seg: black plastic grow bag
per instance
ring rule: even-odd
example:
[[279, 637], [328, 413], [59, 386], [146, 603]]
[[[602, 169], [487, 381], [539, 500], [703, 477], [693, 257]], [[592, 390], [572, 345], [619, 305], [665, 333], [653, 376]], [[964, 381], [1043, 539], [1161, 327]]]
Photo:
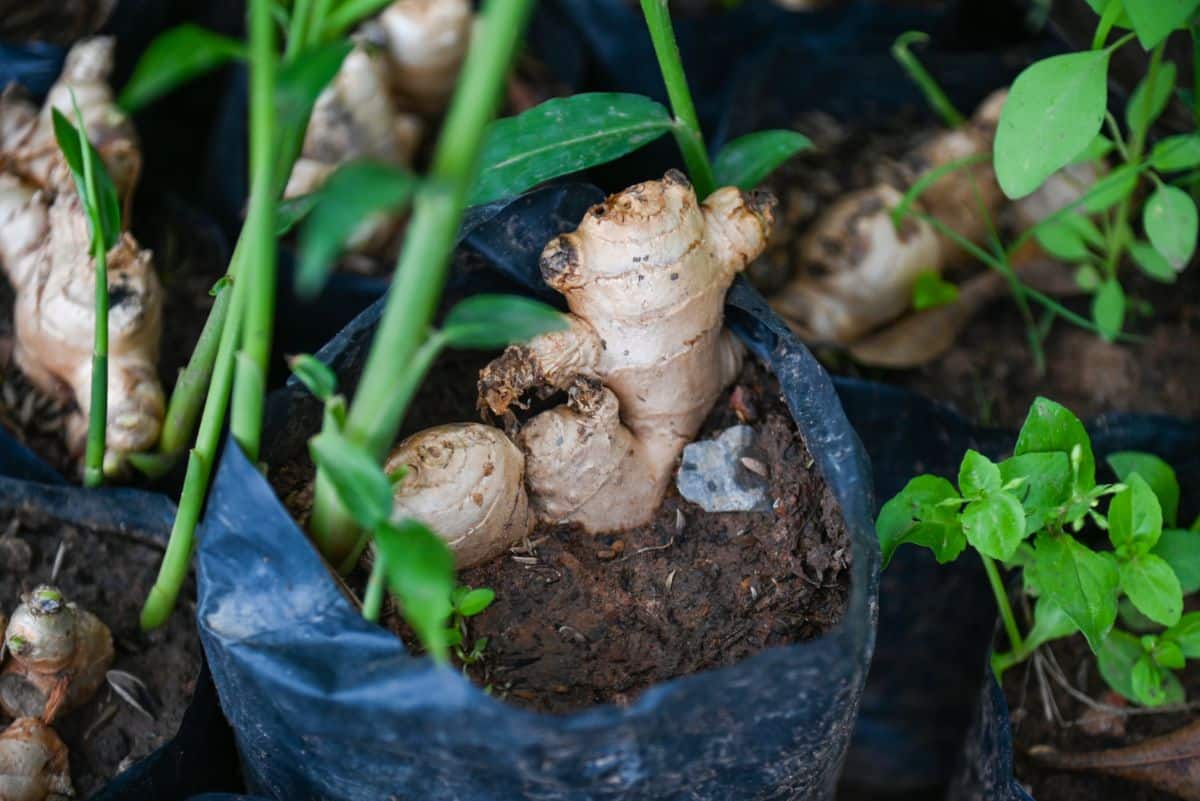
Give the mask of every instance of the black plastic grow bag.
[[[410, 656], [394, 635], [362, 620], [340, 594], [319, 558], [262, 476], [234, 447], [227, 447], [217, 474], [198, 550], [201, 634], [226, 715], [234, 726], [249, 788], [274, 799], [583, 799], [602, 798], [679, 799], [831, 798], [850, 732], [873, 643], [878, 552], [870, 518], [871, 494], [865, 456], [838, 403], [828, 376], [741, 281], [728, 296], [728, 321], [759, 358], [772, 365], [816, 462], [839, 500], [853, 540], [851, 595], [843, 623], [819, 640], [764, 651], [734, 666], [685, 677], [650, 688], [629, 707], [599, 706], [574, 715], [548, 716], [511, 708], [478, 690], [456, 672]], [[486, 243], [491, 267], [538, 291], [537, 255], [551, 235], [576, 224], [579, 217], [531, 212], [543, 193], [535, 193], [474, 227], [466, 244]], [[273, 397], [267, 424], [268, 462], [296, 454], [314, 430], [319, 409], [302, 390], [291, 384]], [[378, 305], [363, 314], [319, 354], [343, 376], [353, 375], [365, 354], [380, 309]], [[579, 193], [555, 190], [564, 204]]]

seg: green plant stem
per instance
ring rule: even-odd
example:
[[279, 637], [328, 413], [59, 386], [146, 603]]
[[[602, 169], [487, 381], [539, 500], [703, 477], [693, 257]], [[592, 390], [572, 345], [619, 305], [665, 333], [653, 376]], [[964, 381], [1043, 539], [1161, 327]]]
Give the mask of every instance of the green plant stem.
[[87, 205], [90, 211], [92, 232], [92, 254], [95, 272], [95, 314], [89, 416], [84, 466], [84, 486], [97, 487], [102, 485], [104, 477], [104, 458], [106, 446], [108, 369], [108, 331], [109, 301], [107, 267], [107, 245], [99, 211], [98, 193], [95, 184], [92, 148], [88, 140], [84, 121], [76, 105], [76, 112]]
[[946, 126], [951, 129], [959, 128], [966, 120], [964, 116], [958, 111], [935, 80], [911, 51], [911, 44], [928, 42], [930, 37], [925, 33], [917, 31], [909, 31], [899, 36], [891, 48], [893, 56], [921, 91], [927, 103], [938, 115]]
[[141, 616], [142, 628], [148, 630], [162, 625], [170, 615], [187, 574], [196, 529], [202, 509], [224, 422], [233, 378], [233, 366], [246, 296], [245, 281], [235, 280], [232, 286], [228, 317], [222, 330], [214, 364], [212, 381], [205, 403], [195, 446], [190, 453], [179, 505], [166, 551], [155, 582], [144, 605]]
[[1200, 23], [1193, 23], [1189, 28], [1192, 46], [1193, 72], [1192, 97], [1193, 125], [1200, 129]]
[[363, 618], [374, 623], [379, 620], [384, 591], [386, 572], [386, 563], [380, 554], [376, 552], [363, 601], [362, 612]]
[[[274, 173], [276, 138], [275, 85], [276, 68], [275, 33], [270, 11], [270, 0], [250, 0], [250, 157], [251, 179], [249, 207], [243, 235], [246, 239], [246, 276], [249, 291], [240, 352], [237, 357], [231, 419], [231, 432], [250, 461], [257, 461], [261, 439], [263, 406], [274, 319], [276, 287], [276, 250], [274, 237], [276, 198]], [[303, 2], [296, 5], [298, 13], [309, 4]]]
[[[346, 422], [346, 436], [381, 462], [397, 434], [409, 401], [396, 392], [397, 364], [409, 369], [426, 338], [445, 283], [449, 260], [475, 175], [485, 131], [498, 106], [506, 75], [533, 5], [532, 0], [489, 0], [484, 6], [436, 148], [430, 174], [417, 191], [405, 241], [381, 320]], [[316, 486], [311, 527], [318, 546], [332, 564], [338, 565], [353, 551], [358, 540], [357, 527], [338, 501], [327, 481]]]
[[716, 183], [692, 97], [687, 82], [671, 21], [667, 0], [641, 0], [641, 6], [648, 28], [676, 122], [673, 131], [698, 197], [703, 200], [716, 189]]
[[1103, 48], [1108, 37], [1123, 9], [1123, 3], [1119, 0], [1109, 0], [1102, 12], [1092, 43], [1092, 50], [1098, 50]]
[[374, 14], [389, 4], [393, 0], [349, 0], [329, 13], [324, 26], [328, 34], [332, 36], [340, 35], [360, 20]]
[[989, 557], [981, 553], [979, 555], [982, 561], [1008, 638], [1014, 653], [1022, 653], [1025, 646], [1015, 619], [1004, 584], [994, 561]]

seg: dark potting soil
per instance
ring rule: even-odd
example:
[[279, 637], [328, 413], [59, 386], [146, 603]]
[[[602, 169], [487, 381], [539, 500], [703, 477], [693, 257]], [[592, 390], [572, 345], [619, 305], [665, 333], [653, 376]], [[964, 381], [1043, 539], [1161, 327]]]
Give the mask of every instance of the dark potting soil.
[[[164, 290], [163, 329], [157, 368], [167, 397], [180, 369], [187, 363], [208, 315], [213, 299], [209, 292], [226, 268], [226, 248], [215, 227], [199, 222], [181, 206], [170, 200], [136, 207], [135, 235], [143, 248], [153, 251], [155, 267]], [[14, 290], [0, 272], [0, 425], [65, 477], [77, 481], [81, 466], [71, 455], [65, 437], [67, 417], [77, 409], [73, 400], [54, 399], [31, 384], [13, 359], [14, 330], [13, 319]]]
[[0, 608], [8, 616], [20, 602], [21, 594], [52, 580], [55, 560], [62, 547], [61, 567], [53, 582], [67, 598], [94, 613], [111, 629], [116, 655], [112, 669], [132, 674], [145, 685], [145, 694], [137, 697], [153, 718], [135, 708], [105, 683], [89, 702], [57, 719], [53, 726], [69, 749], [72, 780], [77, 796], [85, 799], [105, 785], [109, 779], [174, 736], [179, 727], [199, 673], [201, 654], [195, 624], [194, 586], [190, 578], [175, 612], [163, 627], [146, 635], [139, 627], [140, 608], [153, 581], [162, 554], [161, 546], [114, 532], [89, 530], [39, 518], [35, 512], [22, 509], [0, 509]]
[[[1016, 775], [1038, 801], [1093, 801], [1097, 799], [1121, 799], [1125, 801], [1176, 801], [1176, 797], [1148, 786], [1094, 773], [1070, 772], [1048, 767], [1029, 756], [1029, 748], [1047, 744], [1062, 752], [1085, 752], [1132, 745], [1149, 738], [1164, 735], [1195, 721], [1196, 711], [1150, 712], [1125, 701], [1110, 691], [1099, 674], [1094, 656], [1080, 635], [1044, 645], [1041, 651], [1051, 663], [1044, 667], [1044, 685], [1031, 661], [1022, 664], [1005, 674], [1004, 687], [1008, 702], [1014, 742]], [[1178, 673], [1190, 702], [1200, 699], [1200, 666], [1190, 662], [1188, 668]], [[1122, 711], [1112, 712], [1094, 708], [1077, 698], [1074, 691], [1109, 706], [1118, 706]], [[1071, 684], [1072, 692], [1064, 688], [1063, 682]]]

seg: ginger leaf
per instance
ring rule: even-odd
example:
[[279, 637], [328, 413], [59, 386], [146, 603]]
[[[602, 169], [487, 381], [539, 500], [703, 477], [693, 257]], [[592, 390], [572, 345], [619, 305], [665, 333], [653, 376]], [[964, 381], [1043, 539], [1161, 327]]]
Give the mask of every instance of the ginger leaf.
[[136, 111], [190, 79], [231, 61], [245, 57], [245, 47], [241, 42], [212, 32], [194, 24], [183, 24], [165, 32], [155, 39], [140, 58], [132, 75], [121, 91], [118, 103], [127, 112]]
[[719, 152], [714, 163], [715, 178], [719, 186], [735, 186], [748, 191], [758, 186], [768, 175], [785, 162], [797, 154], [812, 147], [811, 139], [797, 132], [786, 130], [767, 130], [752, 133], [728, 142]]
[[448, 312], [443, 324], [441, 335], [447, 345], [460, 348], [486, 349], [502, 347], [515, 343], [527, 341], [540, 334], [567, 329], [567, 320], [561, 312], [539, 301], [518, 296], [506, 295], [480, 294], [461, 301]]

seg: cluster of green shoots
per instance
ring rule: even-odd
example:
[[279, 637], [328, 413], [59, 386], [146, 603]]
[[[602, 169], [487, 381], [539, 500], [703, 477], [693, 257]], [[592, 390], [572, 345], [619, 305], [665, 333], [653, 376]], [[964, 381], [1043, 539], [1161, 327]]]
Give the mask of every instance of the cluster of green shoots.
[[[438, 354], [446, 347], [498, 348], [566, 325], [560, 314], [531, 300], [479, 295], [458, 305], [433, 329], [457, 233], [466, 208], [521, 194], [543, 182], [616, 159], [669, 133], [675, 137], [699, 196], [729, 184], [751, 189], [784, 160], [810, 145], [805, 137], [790, 131], [761, 131], [730, 142], [710, 161], [678, 53], [665, 0], [641, 0], [673, 110], [642, 96], [612, 93], [583, 94], [549, 101], [511, 118], [493, 121], [511, 62], [533, 8], [533, 0], [485, 0], [464, 66], [425, 175], [390, 164], [355, 162], [344, 165], [316, 193], [284, 203], [279, 199], [301, 147], [313, 105], [352, 47], [347, 34], [354, 25], [381, 10], [389, 0], [249, 0], [246, 43], [189, 24], [170, 30], [149, 46], [119, 98], [123, 108], [133, 112], [209, 69], [240, 60], [249, 66], [249, 194], [247, 217], [226, 274], [213, 288], [214, 304], [193, 353], [172, 391], [158, 451], [133, 460], [145, 473], [162, 474], [187, 453], [187, 471], [169, 546], [141, 618], [146, 629], [162, 625], [172, 610], [188, 569], [194, 539], [227, 416], [233, 438], [249, 460], [258, 461], [274, 313], [278, 238], [299, 225], [297, 292], [317, 296], [354, 228], [372, 213], [407, 211], [410, 219], [380, 323], [353, 400], [338, 394], [334, 374], [311, 356], [292, 360], [293, 371], [326, 404], [322, 430], [309, 443], [318, 470], [309, 532], [326, 559], [344, 573], [352, 569], [367, 546], [377, 555], [362, 606], [366, 618], [377, 619], [385, 591], [391, 591], [431, 657], [443, 662], [453, 646], [464, 663], [478, 658], [486, 642], [463, 651], [461, 622], [478, 603], [479, 594], [455, 600], [453, 559], [442, 541], [417, 520], [392, 520], [392, 489], [403, 475], [386, 476], [380, 467], [403, 422], [413, 396]], [[97, 399], [93, 405], [87, 465], [93, 465], [93, 440], [103, 454], [106, 281], [103, 256], [120, 226], [105, 216], [112, 211], [99, 159], [64, 122], [58, 137], [78, 177], [93, 224], [97, 274]]]
[[[1127, 259], [1153, 280], [1170, 284], [1191, 261], [1197, 246], [1197, 208], [1192, 195], [1200, 177], [1200, 134], [1194, 131], [1165, 138], [1150, 146], [1150, 130], [1176, 95], [1194, 107], [1194, 124], [1200, 125], [1200, 104], [1194, 94], [1176, 88], [1177, 65], [1163, 59], [1168, 38], [1175, 31], [1186, 30], [1200, 43], [1199, 0], [1087, 0], [1100, 17], [1090, 50], [1051, 57], [1031, 64], [1014, 80], [999, 122], [991, 161], [1001, 190], [1012, 200], [1032, 194], [1057, 172], [1072, 165], [1092, 163], [1103, 169], [1106, 157], [1115, 164], [1076, 201], [1021, 234], [1006, 247], [993, 223], [987, 248], [970, 243], [939, 220], [921, 214], [912, 206], [919, 194], [947, 173], [979, 163], [978, 157], [949, 164], [915, 184], [896, 216], [897, 224], [907, 213], [923, 218], [986, 265], [1004, 275], [1026, 324], [1029, 343], [1039, 370], [1044, 369], [1043, 343], [1055, 319], [1061, 318], [1112, 340], [1136, 341], [1136, 337], [1124, 333], [1128, 312], [1152, 313], [1147, 303], [1130, 299], [1122, 285], [1120, 269]], [[1077, 285], [1091, 295], [1091, 316], [1083, 317], [1020, 281], [1012, 266], [1012, 256], [1033, 238], [1054, 257], [1074, 265]], [[1113, 53], [1135, 41], [1150, 54], [1146, 72], [1125, 106], [1124, 129], [1108, 108], [1108, 69]], [[897, 40], [895, 55], [948, 126], [957, 127], [964, 119], [908, 49], [924, 35], [914, 33]], [[955, 288], [935, 278], [919, 283], [913, 305], [923, 308], [954, 300]], [[1193, 71], [1200, 75], [1200, 45], [1194, 48]], [[1035, 305], [1044, 310], [1039, 320], [1032, 311]], [[1127, 30], [1112, 42], [1114, 29]], [[1134, 227], [1140, 218], [1141, 235]]]
[[[971, 449], [963, 458], [956, 487], [947, 479], [927, 474], [915, 478], [881, 509], [876, 527], [886, 565], [900, 544], [927, 546], [941, 564], [954, 561], [970, 546], [983, 562], [1008, 640], [1009, 650], [992, 654], [992, 668], [998, 677], [1050, 641], [1081, 633], [1096, 656], [1100, 673], [1111, 688], [1134, 703], [1150, 706], [1183, 704], [1184, 691], [1174, 671], [1182, 669], [1187, 659], [1200, 659], [1200, 612], [1183, 613], [1185, 595], [1200, 591], [1200, 519], [1188, 530], [1178, 527], [1180, 489], [1174, 470], [1157, 456], [1134, 452], [1112, 453], [1107, 462], [1121, 483], [1097, 484], [1095, 459], [1086, 429], [1069, 410], [1051, 401], [1038, 398], [1029, 412], [1011, 457], [997, 463]], [[1023, 634], [996, 563], [1021, 571], [1022, 583], [1018, 595], [1025, 608], [1032, 604], [1032, 622]], [[1112, 550], [1091, 548], [1105, 533]], [[1104, 498], [1109, 499], [1106, 513], [1099, 510]]]

